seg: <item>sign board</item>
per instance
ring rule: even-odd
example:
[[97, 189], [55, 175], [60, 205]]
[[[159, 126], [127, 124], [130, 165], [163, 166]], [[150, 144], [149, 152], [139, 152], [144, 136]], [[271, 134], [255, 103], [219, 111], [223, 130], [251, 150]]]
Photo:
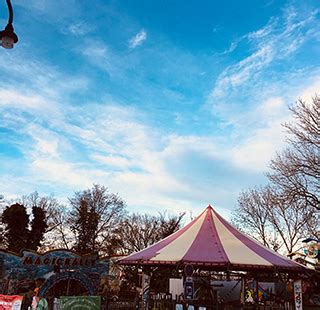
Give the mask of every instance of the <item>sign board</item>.
[[178, 296], [182, 295], [184, 290], [183, 283], [183, 279], [171, 278], [169, 280], [169, 292], [172, 296], [172, 299], [175, 300], [176, 300]]
[[187, 278], [184, 284], [184, 289], [185, 289], [184, 293], [185, 295], [185, 299], [190, 300], [194, 299], [193, 298], [194, 290], [194, 285], [192, 277], [187, 277], [188, 279], [187, 281]]
[[60, 309], [63, 310], [81, 309], [86, 310], [84, 309], [96, 310], [100, 310], [101, 304], [101, 297], [99, 296], [64, 296], [60, 298]]
[[7, 295], [21, 295], [30, 290], [34, 289], [34, 280], [42, 278], [47, 280], [40, 286], [40, 291], [43, 295], [57, 283], [67, 279], [74, 279], [81, 283], [87, 291], [87, 296], [94, 296], [99, 289], [103, 289], [103, 285], [101, 279], [107, 276], [109, 272], [110, 262], [110, 258], [99, 258], [97, 253], [93, 253], [86, 255], [81, 255], [73, 251], [60, 249], [56, 250], [48, 251], [44, 253], [36, 253], [32, 251], [24, 250], [19, 254], [10, 252], [0, 249], [0, 294]]
[[0, 310], [20, 310], [23, 298], [23, 296], [15, 295], [1, 295], [0, 293]]
[[32, 254], [34, 255], [27, 255], [23, 257], [22, 265], [36, 265], [57, 266], [76, 267], [80, 266], [87, 267], [92, 267], [95, 265], [97, 258], [95, 257], [71, 257], [73, 258], [67, 257], [54, 257], [48, 255], [46, 256]]
[[303, 309], [302, 296], [302, 281], [300, 280], [298, 280], [294, 282], [294, 294], [295, 306], [295, 310], [301, 310]]

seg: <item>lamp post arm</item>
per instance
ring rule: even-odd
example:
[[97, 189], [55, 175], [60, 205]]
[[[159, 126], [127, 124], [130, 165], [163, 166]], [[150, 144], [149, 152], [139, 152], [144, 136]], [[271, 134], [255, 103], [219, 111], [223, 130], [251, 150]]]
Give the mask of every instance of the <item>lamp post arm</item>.
[[11, 0], [6, 0], [7, 5], [9, 13], [8, 24], [12, 24], [13, 22], [13, 10], [11, 2]]

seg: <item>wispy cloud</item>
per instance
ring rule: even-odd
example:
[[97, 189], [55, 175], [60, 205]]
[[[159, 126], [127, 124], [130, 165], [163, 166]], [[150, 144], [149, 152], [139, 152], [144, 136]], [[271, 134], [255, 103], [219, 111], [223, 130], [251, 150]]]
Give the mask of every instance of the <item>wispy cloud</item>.
[[93, 27], [87, 23], [83, 21], [80, 22], [70, 24], [67, 28], [67, 33], [69, 33], [76, 36], [82, 36], [87, 34], [93, 31]]
[[20, 6], [29, 11], [29, 14], [32, 14], [32, 16], [36, 16], [41, 19], [45, 17], [46, 21], [48, 21], [57, 25], [57, 23], [65, 23], [66, 20], [72, 20], [75, 16], [80, 15], [81, 8], [78, 1], [74, 0], [65, 1], [63, 0], [58, 0], [54, 1], [48, 0], [32, 0], [28, 1], [20, 0], [16, 0], [14, 4], [17, 6]]
[[269, 66], [274, 62], [285, 59], [300, 48], [305, 42], [314, 38], [320, 34], [312, 31], [319, 23], [316, 17], [319, 11], [314, 11], [306, 15], [299, 15], [293, 7], [288, 7], [281, 18], [272, 18], [266, 26], [254, 32], [248, 34], [233, 42], [227, 52], [232, 52], [241, 40], [247, 40], [252, 47], [253, 52], [248, 56], [238, 62], [228, 67], [221, 73], [216, 82], [213, 90], [211, 94], [212, 97], [222, 97], [229, 94], [249, 80], [254, 80]]
[[[301, 61], [295, 61], [299, 51], [307, 46], [312, 40], [319, 39], [319, 27], [318, 10], [301, 12], [290, 6], [285, 9], [282, 16], [272, 17], [266, 25], [256, 31], [246, 34], [234, 42], [226, 52], [232, 52], [237, 45], [244, 41], [250, 46], [249, 54], [238, 61], [226, 67], [220, 74], [217, 79], [208, 99], [210, 109], [215, 117], [219, 117], [221, 124], [229, 128], [234, 141], [229, 146], [228, 158], [238, 167], [250, 171], [265, 171], [271, 158], [284, 146], [285, 132], [281, 124], [289, 120], [290, 114], [287, 107], [301, 96], [305, 98], [314, 95], [319, 83], [320, 72], [317, 68], [301, 66]], [[282, 69], [288, 64], [296, 63], [294, 67], [288, 65], [289, 70]]]
[[147, 34], [145, 30], [143, 29], [142, 29], [133, 37], [129, 40], [129, 48], [133, 49], [143, 44], [143, 43], [147, 38]]

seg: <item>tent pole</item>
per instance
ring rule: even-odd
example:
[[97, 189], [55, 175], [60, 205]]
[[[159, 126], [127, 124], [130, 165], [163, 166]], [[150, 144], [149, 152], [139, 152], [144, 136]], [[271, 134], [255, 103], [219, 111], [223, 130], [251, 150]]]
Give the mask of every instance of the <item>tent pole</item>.
[[143, 270], [142, 277], [142, 310], [146, 310], [148, 309], [149, 301], [150, 282], [150, 275], [145, 272], [147, 271]]
[[255, 279], [256, 284], [255, 291], [256, 289], [255, 295], [256, 293], [256, 302], [259, 308], [259, 283], [257, 279]]
[[241, 301], [242, 307], [240, 308], [244, 309], [245, 297], [245, 285], [244, 276], [242, 276], [241, 281], [241, 292], [242, 292], [241, 297]]

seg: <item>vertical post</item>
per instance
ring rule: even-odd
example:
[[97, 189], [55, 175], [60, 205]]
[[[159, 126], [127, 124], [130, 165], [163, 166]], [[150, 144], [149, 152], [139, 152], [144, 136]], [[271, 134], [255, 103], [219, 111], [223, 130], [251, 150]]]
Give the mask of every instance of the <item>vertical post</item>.
[[317, 210], [316, 215], [317, 220], [316, 224], [317, 226], [316, 225], [317, 233], [317, 238], [320, 239], [320, 210]]
[[245, 284], [244, 277], [242, 277], [241, 280], [241, 299], [242, 309], [245, 302]]
[[150, 282], [150, 275], [146, 274], [144, 270], [143, 272], [142, 277], [142, 310], [146, 310], [148, 309], [149, 301]]
[[184, 269], [185, 276], [184, 279], [185, 279], [184, 284], [184, 293], [185, 299], [190, 300], [192, 300], [194, 297], [194, 284], [193, 279], [194, 269], [192, 265], [191, 264], [187, 264]]
[[69, 296], [70, 280], [70, 276], [68, 279], [67, 285], [67, 289], [66, 296]]
[[259, 283], [257, 279], [255, 281], [255, 292], [257, 305], [259, 306]]
[[319, 269], [320, 267], [320, 261], [319, 259], [320, 255], [319, 251], [320, 253], [320, 211], [318, 210], [317, 209], [316, 216], [316, 220], [317, 218], [316, 225], [316, 232], [318, 252], [317, 252], [316, 269]]

